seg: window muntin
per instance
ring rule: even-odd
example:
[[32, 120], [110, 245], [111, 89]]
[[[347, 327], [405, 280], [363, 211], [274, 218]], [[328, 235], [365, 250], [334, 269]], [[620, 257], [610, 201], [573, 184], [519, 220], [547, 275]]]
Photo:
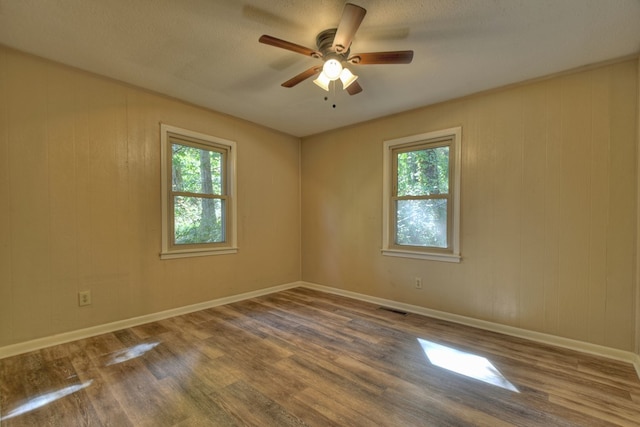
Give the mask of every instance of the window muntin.
[[459, 185], [461, 128], [453, 128], [384, 142], [384, 209], [383, 213], [384, 223], [382, 253], [386, 255], [459, 262]]
[[161, 125], [162, 145], [163, 215], [162, 258], [209, 255], [236, 252], [235, 241], [235, 199], [234, 194], [235, 182], [235, 143], [190, 131], [165, 125]]

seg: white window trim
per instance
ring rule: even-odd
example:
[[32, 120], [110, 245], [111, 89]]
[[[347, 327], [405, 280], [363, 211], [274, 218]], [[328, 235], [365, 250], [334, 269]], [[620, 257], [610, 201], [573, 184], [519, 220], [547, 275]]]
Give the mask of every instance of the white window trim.
[[[160, 259], [169, 259], [215, 255], [232, 254], [238, 252], [237, 241], [237, 226], [236, 161], [236, 142], [161, 123], [160, 125], [161, 139], [161, 190], [162, 212], [162, 247], [160, 255]], [[228, 238], [228, 245], [212, 248], [170, 249], [168, 198], [168, 187], [170, 171], [167, 167], [169, 154], [168, 149], [168, 137], [170, 133], [226, 146], [229, 148], [228, 155], [228, 196], [230, 204], [230, 221], [225, 225], [230, 225], [226, 231]]]
[[[459, 263], [462, 258], [460, 254], [460, 184], [461, 162], [461, 149], [462, 127], [456, 127], [384, 141], [383, 148], [383, 210], [382, 214], [383, 226], [382, 247], [381, 251], [383, 255], [389, 256]], [[453, 212], [452, 249], [452, 253], [431, 252], [427, 250], [423, 251], [407, 250], [391, 248], [389, 239], [390, 235], [390, 219], [393, 214], [391, 210], [392, 178], [391, 157], [393, 148], [398, 146], [437, 139], [451, 138], [454, 151], [454, 172], [451, 184], [452, 188]]]

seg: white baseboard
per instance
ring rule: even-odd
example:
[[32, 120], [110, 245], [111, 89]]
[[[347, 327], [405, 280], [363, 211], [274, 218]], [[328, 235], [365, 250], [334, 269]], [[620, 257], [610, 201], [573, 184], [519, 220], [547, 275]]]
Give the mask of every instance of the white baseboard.
[[431, 317], [481, 329], [530, 340], [536, 342], [553, 345], [564, 348], [604, 357], [632, 364], [640, 379], [640, 355], [631, 352], [571, 339], [500, 324], [435, 310], [353, 292], [307, 282], [301, 282], [300, 286], [311, 289], [347, 297], [412, 313]]
[[276, 286], [260, 290], [240, 294], [164, 311], [141, 316], [82, 329], [49, 336], [3, 347], [0, 347], [0, 359], [37, 350], [48, 347], [103, 334], [156, 321], [176, 316], [178, 316], [209, 308], [232, 303], [257, 297], [301, 286], [302, 282], [295, 282]]

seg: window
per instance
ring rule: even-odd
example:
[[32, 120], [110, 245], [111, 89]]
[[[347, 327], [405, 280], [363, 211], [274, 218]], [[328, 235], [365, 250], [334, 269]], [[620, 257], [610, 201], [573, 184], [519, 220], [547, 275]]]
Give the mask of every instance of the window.
[[461, 128], [459, 127], [387, 141], [384, 142], [383, 231], [383, 246], [382, 251], [384, 255], [454, 262], [460, 262], [459, 241], [460, 198]]
[[161, 124], [161, 152], [162, 164], [161, 168], [162, 190], [162, 259], [233, 253], [237, 252], [235, 221], [236, 206], [235, 187], [235, 142], [221, 139], [163, 124]]

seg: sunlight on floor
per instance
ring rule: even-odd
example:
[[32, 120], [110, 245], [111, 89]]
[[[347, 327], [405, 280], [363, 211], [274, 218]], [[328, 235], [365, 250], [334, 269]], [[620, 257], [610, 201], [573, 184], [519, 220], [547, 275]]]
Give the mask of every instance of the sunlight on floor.
[[25, 403], [8, 412], [6, 416], [0, 418], [0, 422], [26, 413], [37, 409], [47, 405], [50, 403], [88, 387], [92, 384], [93, 380], [86, 381], [87, 382], [66, 387], [59, 390], [47, 393], [30, 399]]
[[141, 356], [156, 347], [160, 342], [152, 342], [150, 343], [144, 343], [133, 346], [119, 351], [114, 353], [111, 361], [106, 364], [106, 366], [109, 366], [124, 362]]
[[[24, 403], [9, 412], [4, 416], [0, 416], [0, 422], [29, 412], [43, 407], [55, 401], [77, 392], [90, 386], [94, 380], [90, 380], [81, 384], [76, 384], [29, 399]], [[121, 363], [137, 358], [154, 349], [161, 342], [150, 342], [136, 345], [113, 353], [110, 360], [105, 366], [109, 366]]]
[[434, 365], [465, 376], [482, 381], [486, 383], [519, 393], [518, 389], [502, 375], [499, 371], [487, 358], [483, 357], [429, 341], [418, 338], [420, 344], [430, 362]]
[[[7, 420], [14, 417], [19, 416], [47, 405], [55, 401], [77, 392], [92, 385], [93, 379], [83, 383], [70, 386], [32, 398], [9, 412], [4, 416], [0, 416], [0, 421]], [[109, 366], [125, 362], [132, 359], [139, 357], [154, 349], [161, 342], [151, 342], [136, 345], [113, 353], [111, 359], [105, 366]]]

